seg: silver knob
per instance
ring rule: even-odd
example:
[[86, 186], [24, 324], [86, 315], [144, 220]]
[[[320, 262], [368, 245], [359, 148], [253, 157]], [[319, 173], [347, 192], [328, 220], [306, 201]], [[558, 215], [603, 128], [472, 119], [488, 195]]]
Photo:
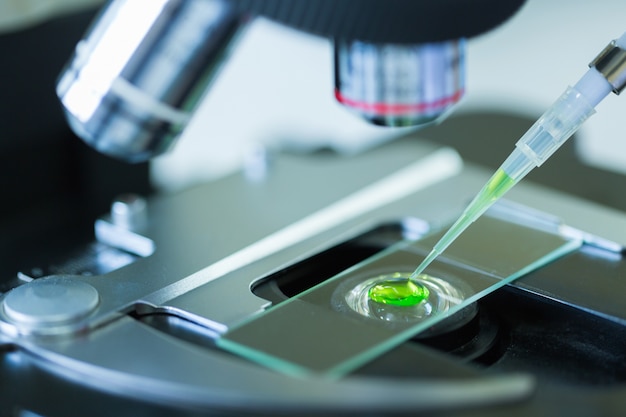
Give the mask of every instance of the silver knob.
[[3, 310], [7, 317], [25, 331], [43, 331], [70, 325], [85, 317], [95, 309], [99, 302], [99, 296], [97, 291], [94, 287], [71, 276], [58, 275], [34, 280], [27, 284], [17, 287], [7, 294], [2, 304]]

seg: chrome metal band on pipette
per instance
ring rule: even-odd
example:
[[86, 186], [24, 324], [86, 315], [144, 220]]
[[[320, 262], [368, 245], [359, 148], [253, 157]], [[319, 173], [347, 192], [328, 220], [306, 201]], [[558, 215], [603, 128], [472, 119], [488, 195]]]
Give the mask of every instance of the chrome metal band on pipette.
[[589, 65], [589, 67], [595, 67], [606, 79], [611, 85], [615, 94], [619, 94], [626, 86], [626, 50], [617, 45], [616, 41], [614, 40], [605, 47], [600, 53]]

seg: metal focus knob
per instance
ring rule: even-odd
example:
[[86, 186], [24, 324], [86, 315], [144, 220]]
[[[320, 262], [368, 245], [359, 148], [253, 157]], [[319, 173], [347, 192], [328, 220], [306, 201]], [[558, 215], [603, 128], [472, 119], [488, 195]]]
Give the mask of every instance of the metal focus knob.
[[413, 45], [375, 44], [357, 41], [335, 41], [335, 97], [342, 104], [373, 123], [388, 126], [411, 126], [427, 124], [436, 120], [463, 97], [465, 82], [465, 41], [461, 40]]
[[10, 321], [17, 325], [22, 331], [40, 333], [53, 333], [60, 332], [64, 328], [72, 329], [73, 325], [91, 313], [97, 306], [99, 302], [98, 291], [92, 286], [72, 276], [57, 275], [35, 280], [16, 288], [7, 294], [2, 303], [2, 311]]

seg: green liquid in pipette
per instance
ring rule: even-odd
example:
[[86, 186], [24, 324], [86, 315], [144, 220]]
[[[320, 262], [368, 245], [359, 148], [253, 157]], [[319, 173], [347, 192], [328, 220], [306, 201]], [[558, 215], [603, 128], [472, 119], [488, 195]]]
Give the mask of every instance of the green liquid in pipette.
[[480, 202], [479, 206], [481, 206], [488, 203], [490, 205], [498, 199], [510, 189], [516, 182], [515, 180], [505, 173], [502, 169], [498, 169], [479, 193], [477, 198]]
[[409, 280], [421, 274], [428, 265], [440, 254], [473, 222], [489, 207], [518, 182], [501, 169], [498, 169], [470, 204], [459, 218], [436, 244], [433, 249], [424, 260], [417, 268], [410, 277]]
[[371, 300], [379, 303], [403, 307], [411, 307], [417, 305], [427, 299], [429, 295], [429, 290], [424, 286], [409, 280], [403, 279], [399, 280], [388, 280], [381, 282], [374, 286], [369, 290], [368, 295]]

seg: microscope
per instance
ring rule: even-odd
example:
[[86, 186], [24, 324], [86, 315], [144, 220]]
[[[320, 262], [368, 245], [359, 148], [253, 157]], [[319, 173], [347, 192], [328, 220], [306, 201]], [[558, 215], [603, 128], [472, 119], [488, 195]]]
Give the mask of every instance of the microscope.
[[[419, 275], [418, 291], [405, 298], [391, 296], [407, 279], [489, 175], [483, 167], [464, 162], [456, 150], [409, 136], [350, 157], [325, 153], [276, 155], [263, 178], [253, 181], [238, 173], [171, 195], [121, 195], [108, 212], [94, 222], [95, 242], [37, 274], [21, 273], [12, 288], [0, 294], [0, 407], [16, 415], [139, 415], [213, 416], [342, 415], [531, 416], [569, 413], [621, 415], [625, 388], [626, 309], [620, 295], [626, 286], [619, 278], [626, 270], [623, 256], [626, 215], [531, 183], [520, 183], [506, 200], [498, 201]], [[85, 142], [104, 154], [130, 162], [146, 161], [171, 149], [247, 24], [258, 15], [334, 41], [335, 101], [372, 124], [391, 127], [426, 126], [442, 121], [465, 92], [465, 39], [489, 31], [513, 16], [524, 1], [292, 0], [112, 0], [101, 11], [58, 80], [57, 93], [70, 125]], [[624, 87], [624, 50], [613, 43], [592, 64], [608, 92]]]
[[455, 3], [398, 1], [385, 4], [375, 1], [365, 1], [361, 3], [321, 1], [311, 3], [282, 1], [200, 1], [113, 2], [104, 10], [86, 37], [77, 47], [75, 56], [61, 77], [57, 91], [72, 127], [90, 145], [104, 153], [133, 162], [148, 159], [169, 149], [188, 121], [191, 113], [218, 72], [222, 61], [249, 20], [259, 15], [311, 33], [332, 38], [334, 42], [335, 82], [334, 94], [338, 102], [370, 122], [386, 126], [414, 126], [434, 122], [462, 98], [465, 81], [465, 38], [488, 31], [509, 18], [524, 1]]

